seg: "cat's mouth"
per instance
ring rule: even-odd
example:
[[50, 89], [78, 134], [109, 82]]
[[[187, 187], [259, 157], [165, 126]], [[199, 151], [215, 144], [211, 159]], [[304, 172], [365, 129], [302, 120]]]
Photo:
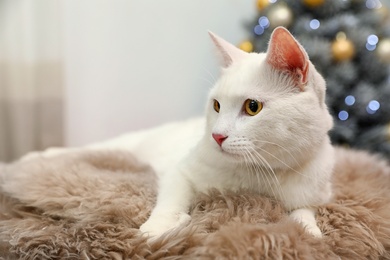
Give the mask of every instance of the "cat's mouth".
[[244, 159], [243, 158], [243, 154], [238, 152], [235, 149], [234, 151], [228, 148], [224, 148], [222, 145], [222, 147], [218, 147], [219, 152], [224, 156], [229, 159], [240, 160]]

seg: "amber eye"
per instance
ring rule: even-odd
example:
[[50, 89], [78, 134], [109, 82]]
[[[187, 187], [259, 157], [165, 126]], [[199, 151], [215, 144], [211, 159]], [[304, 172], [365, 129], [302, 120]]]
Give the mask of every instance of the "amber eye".
[[216, 100], [214, 100], [214, 109], [218, 114], [220, 110], [220, 105], [218, 101]]
[[253, 116], [257, 114], [262, 110], [263, 106], [264, 105], [260, 102], [256, 100], [255, 100], [250, 99], [246, 100], [244, 105], [245, 113], [251, 116]]

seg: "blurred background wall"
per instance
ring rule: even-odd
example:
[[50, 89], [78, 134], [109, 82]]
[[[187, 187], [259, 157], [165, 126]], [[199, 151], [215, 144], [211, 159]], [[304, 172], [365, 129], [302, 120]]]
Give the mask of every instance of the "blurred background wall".
[[10, 161], [29, 151], [43, 148], [48, 146], [64, 144], [64, 113], [65, 83], [64, 72], [65, 68], [62, 38], [62, 25], [59, 1], [44, 1], [2, 0], [0, 4], [0, 161]]
[[62, 1], [62, 6], [63, 42], [65, 65], [65, 145], [74, 146], [105, 139], [127, 131], [153, 126], [167, 121], [183, 119], [202, 114], [207, 92], [218, 73], [217, 64], [207, 31], [211, 30], [236, 44], [249, 33], [244, 28], [244, 24], [256, 12], [254, 0], [204, 0], [190, 1], [168, 0], [163, 1], [149, 0], [117, 0], [113, 1], [99, 0], [86, 1]]
[[164, 1], [150, 0], [34, 0], [1, 0], [0, 5], [0, 161], [10, 161], [32, 150], [40, 150], [50, 146], [77, 146], [106, 139], [130, 131], [153, 126], [169, 121], [182, 119], [202, 114], [206, 95], [218, 74], [218, 66], [207, 32], [211, 30], [236, 44], [250, 33], [243, 26], [256, 12], [254, 0], [206, 0], [190, 1], [168, 0]]

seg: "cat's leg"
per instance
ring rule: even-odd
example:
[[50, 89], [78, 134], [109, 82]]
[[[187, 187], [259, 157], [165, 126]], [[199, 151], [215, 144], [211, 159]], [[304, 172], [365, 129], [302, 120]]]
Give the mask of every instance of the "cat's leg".
[[317, 225], [315, 217], [315, 212], [317, 212], [313, 209], [306, 208], [303, 208], [294, 210], [290, 213], [290, 217], [291, 217], [296, 221], [302, 224], [307, 232], [318, 238], [322, 238], [322, 233], [318, 226]]
[[191, 218], [188, 213], [191, 202], [194, 196], [194, 192], [188, 180], [176, 170], [173, 174], [168, 174], [161, 180], [157, 203], [149, 218], [140, 228], [141, 231], [152, 237], [158, 236], [170, 230], [187, 225], [190, 222]]

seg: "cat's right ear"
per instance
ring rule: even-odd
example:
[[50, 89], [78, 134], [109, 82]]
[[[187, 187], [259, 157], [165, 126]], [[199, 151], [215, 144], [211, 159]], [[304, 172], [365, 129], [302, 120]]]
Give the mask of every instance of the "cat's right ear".
[[210, 32], [208, 32], [220, 55], [222, 61], [222, 65], [224, 68], [228, 67], [233, 63], [238, 61], [245, 57], [248, 53], [245, 52], [238, 48], [232, 44], [226, 41], [220, 37], [209, 31]]
[[297, 85], [302, 90], [303, 90], [308, 80], [309, 63], [309, 59], [307, 54], [304, 49], [292, 35], [288, 30], [283, 27], [277, 27], [272, 33], [267, 53], [267, 62], [276, 69], [287, 72], [292, 75]]

